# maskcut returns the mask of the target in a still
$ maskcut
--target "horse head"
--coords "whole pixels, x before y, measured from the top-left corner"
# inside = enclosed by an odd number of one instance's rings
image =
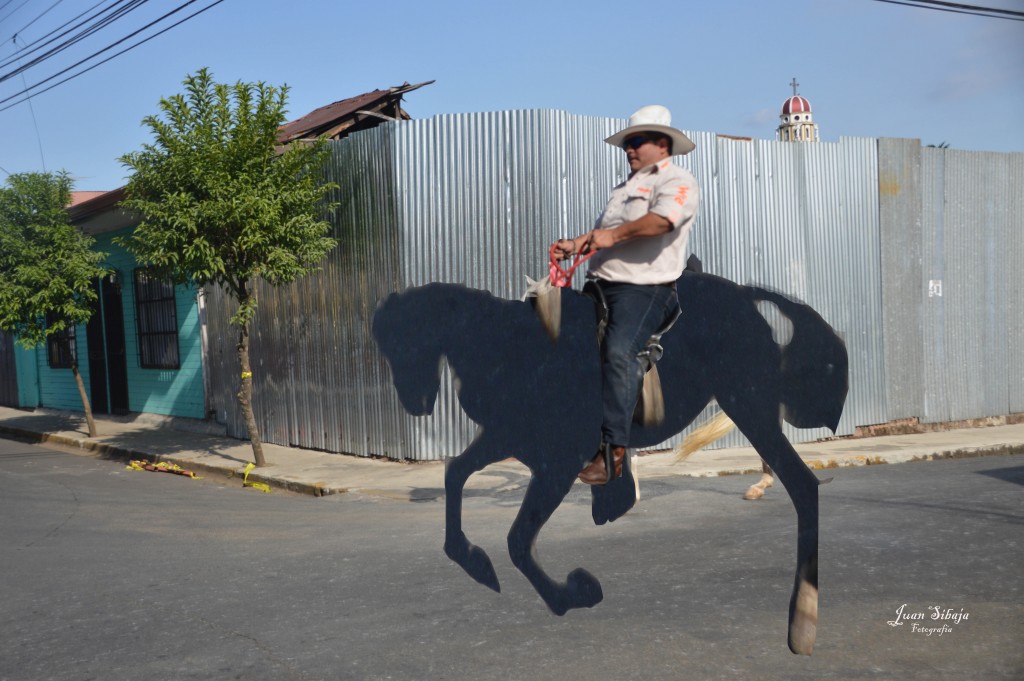
[[[428,415],[432,413],[440,386],[442,351],[439,334],[443,327],[436,319],[430,319],[428,311],[435,308],[423,299],[426,287],[389,295],[378,307],[373,319],[372,333],[378,347],[386,359],[391,369],[393,382],[404,410],[415,416]]]

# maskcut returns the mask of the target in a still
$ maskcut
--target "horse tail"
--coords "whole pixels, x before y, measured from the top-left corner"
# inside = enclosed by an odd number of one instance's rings
[[[848,355],[844,341],[824,319],[808,305],[797,302],[781,294],[758,287],[749,287],[754,300],[771,302],[793,325],[792,339],[781,348],[782,406],[783,419],[797,428],[827,427],[835,433],[848,391]]]
[[[675,450],[675,463],[681,463],[693,453],[709,445],[728,434],[735,428],[735,423],[721,410],[718,414],[691,432]]]

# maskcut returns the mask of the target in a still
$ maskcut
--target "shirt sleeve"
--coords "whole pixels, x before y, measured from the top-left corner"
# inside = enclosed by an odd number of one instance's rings
[[[688,172],[684,170],[678,173],[665,173],[666,177],[656,184],[649,211],[669,220],[673,229],[677,229],[681,226],[693,220],[697,213],[699,205],[699,188],[694,177]]]

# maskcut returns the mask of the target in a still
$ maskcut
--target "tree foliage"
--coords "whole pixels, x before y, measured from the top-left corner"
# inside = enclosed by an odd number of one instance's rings
[[[93,312],[97,296],[92,287],[93,280],[107,273],[101,263],[107,254],[93,250],[94,239],[70,224],[67,212],[72,184],[67,173],[29,173],[10,175],[0,193],[0,330],[17,335],[19,343],[29,348],[42,344],[49,335],[88,321]]]
[[[182,283],[221,285],[238,303],[238,310],[230,320],[238,329],[238,353],[241,384],[238,397],[258,466],[266,465],[252,405],[253,385],[249,353],[249,327],[257,307],[254,285],[258,278],[277,286],[319,268],[319,262],[337,242],[327,234],[331,225],[323,217],[335,208],[325,198],[335,185],[324,181],[321,171],[329,151],[325,141],[277,146],[278,129],[284,122],[288,88],[256,83],[216,84],[206,68],[184,80],[185,92],[160,101],[161,116],[149,116],[142,121],[153,133],[153,142],[120,160],[132,172],[122,206],[141,216],[141,222],[131,236],[118,240],[142,263],[163,271]]]
[[[241,305],[232,322],[237,325],[250,321],[257,305],[251,294],[251,283],[258,277],[273,285],[287,283],[311,271],[337,242],[327,235],[331,225],[323,219],[334,206],[326,204],[326,195],[335,186],[324,182],[320,171],[329,151],[324,142],[294,144],[282,149],[277,146],[277,130],[284,122],[288,88],[258,83],[216,84],[206,68],[184,80],[185,92],[160,101],[161,116],[148,116],[142,121],[152,132],[153,142],[119,159],[132,172],[122,205],[143,218],[133,235],[119,241],[143,263],[170,273],[178,282],[223,285]]]

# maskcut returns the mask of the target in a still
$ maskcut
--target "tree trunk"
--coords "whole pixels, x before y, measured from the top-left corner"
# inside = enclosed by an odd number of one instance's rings
[[[81,376],[78,368],[77,361],[73,361],[71,367],[74,378],[82,401],[88,429],[89,437],[93,438],[97,436],[97,431],[89,399]]]
[[[241,374],[241,387],[237,397],[243,413],[254,456],[254,463],[258,468],[266,465],[259,433],[252,406],[252,375],[249,354],[249,321],[245,321],[239,328],[238,343],[237,347]]]

